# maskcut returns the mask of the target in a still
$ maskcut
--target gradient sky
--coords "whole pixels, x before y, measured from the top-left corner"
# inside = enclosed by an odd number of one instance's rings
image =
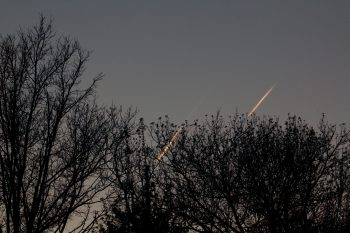
[[[328,120],[334,123],[350,123],[350,1],[321,1],[317,0],[303,1],[249,1],[189,0],[97,1],[77,0],[73,1],[0,1],[0,34],[15,32],[20,25],[24,28],[37,22],[39,13],[53,18],[55,28],[59,34],[68,35],[78,39],[84,47],[94,51],[86,72],[87,78],[102,71],[106,75],[98,89],[100,103],[137,107],[142,117],[148,122],[156,120],[158,116],[167,114],[177,123],[183,121],[198,104],[204,100],[192,117],[201,117],[206,113],[211,114],[220,108],[223,115],[248,112],[268,89],[277,82],[277,86],[257,111],[258,115],[267,114],[285,119],[288,113],[299,115],[310,123],[317,123],[322,113],[326,114]]]

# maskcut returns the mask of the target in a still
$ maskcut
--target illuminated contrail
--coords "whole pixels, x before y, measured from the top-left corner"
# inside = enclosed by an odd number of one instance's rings
[[[169,140],[166,144],[162,149],[158,155],[157,158],[159,161],[169,149],[176,140],[178,136],[182,129],[181,127],[177,127],[173,134]],[[192,116],[197,110],[203,102],[206,97],[206,95],[203,95],[200,100],[198,104],[194,107],[187,117],[186,120],[190,120],[188,119],[192,117]]]
[[[257,103],[254,107],[249,113],[248,116],[251,116],[261,104],[269,95],[275,86],[277,84],[274,84],[265,94]]]
[[[177,137],[181,130],[181,128],[177,128],[173,134],[170,139],[164,147],[163,147],[158,156],[157,159],[160,160],[168,150],[177,138]]]

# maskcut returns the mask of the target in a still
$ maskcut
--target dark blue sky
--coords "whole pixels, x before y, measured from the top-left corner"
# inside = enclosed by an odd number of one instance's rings
[[[257,111],[258,115],[266,114],[279,116],[284,120],[288,112],[299,115],[311,123],[317,123],[323,111],[329,120],[335,123],[350,122],[350,1],[260,1],[179,0],[173,1],[160,0],[156,1],[88,1],[84,0],[68,1],[49,1],[1,1],[0,14],[0,33],[5,34],[16,31],[21,24],[24,28],[37,22],[39,12],[54,18],[54,26],[59,34],[70,35],[80,41],[84,47],[93,51],[92,57],[88,66],[87,77],[102,71],[106,76],[99,86],[99,101],[106,104],[112,103],[137,107],[140,111],[139,116],[145,117],[147,121],[152,121],[161,115],[168,114],[175,122],[181,123],[204,97],[203,102],[193,116],[198,118],[206,113],[212,114],[219,108],[224,115],[235,113],[236,109],[240,112],[248,112],[265,92],[276,82],[279,82],[272,93]]]

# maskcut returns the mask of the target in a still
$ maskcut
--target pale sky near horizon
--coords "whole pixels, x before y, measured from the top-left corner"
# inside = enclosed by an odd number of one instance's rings
[[[328,120],[333,123],[350,123],[350,13],[350,1],[258,1],[208,0],[144,1],[88,1],[84,0],[68,1],[8,1],[0,0],[0,34],[6,35],[17,30],[20,25],[25,28],[38,22],[39,12],[54,19],[54,27],[59,34],[68,35],[78,39],[85,48],[93,51],[86,74],[89,77],[100,72],[105,74],[104,80],[99,84],[98,93],[100,102],[107,105],[112,103],[126,107],[131,106],[139,108],[139,117],[144,117],[148,123],[166,114],[177,123],[183,121],[203,99],[203,102],[193,114],[193,118],[200,118],[206,113],[211,114],[220,109],[223,115],[248,112],[274,83],[278,83],[270,95],[256,112],[259,115],[267,114],[285,119],[288,113],[299,115],[308,122],[315,124],[320,118],[322,113],[326,114]]]

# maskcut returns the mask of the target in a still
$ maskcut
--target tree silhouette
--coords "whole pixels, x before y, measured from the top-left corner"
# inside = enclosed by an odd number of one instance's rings
[[[101,232],[118,233],[122,233],[131,232],[136,233],[169,232],[185,232],[184,228],[177,223],[172,211],[173,202],[170,198],[170,187],[166,179],[166,170],[160,162],[155,159],[156,155],[154,150],[145,144],[144,132],[145,128],[142,118],[140,124],[136,127],[137,129],[130,137],[125,139],[123,144],[117,145],[123,148],[114,148],[111,163],[110,173],[107,177],[111,183],[111,193],[112,197],[107,204],[107,210],[109,213],[105,222],[106,227],[100,230]]]
[[[85,89],[81,88],[83,74],[89,55],[77,42],[66,37],[56,37],[51,22],[41,16],[39,24],[29,29],[0,38],[0,217],[1,231],[19,233],[64,232],[72,218],[77,217],[80,221],[75,230],[82,232],[93,231],[99,217],[104,214],[100,231],[105,233],[176,232],[295,233],[309,232],[336,233],[350,232],[350,131],[343,125],[337,127],[325,121],[324,116],[316,127],[312,127],[300,118],[289,116],[283,124],[276,118],[239,115],[230,116],[227,120],[218,113],[201,121],[187,122],[180,127],[171,123],[168,116],[146,126],[142,118],[139,123],[135,122],[135,111],[114,107],[100,107],[95,103],[94,92],[101,75],[97,75]],[[104,202],[104,212],[92,212],[96,204]]]
[[[325,180],[329,179],[330,169],[334,166],[332,161],[336,160],[344,143],[348,144],[348,134],[339,134],[340,143],[335,143],[335,129],[323,121],[318,132],[301,120],[291,116],[283,127],[271,119],[260,122],[256,128],[250,128],[242,138],[242,149],[240,158],[243,165],[244,188],[248,194],[246,201],[255,213],[259,215],[270,232],[317,232],[315,226],[320,224],[319,215],[323,216],[328,213],[322,213],[322,206],[326,200],[325,197],[328,184]]]
[[[99,178],[101,169],[104,165],[108,147],[110,143],[107,135],[111,127],[108,111],[98,107],[94,101],[93,95],[97,81],[101,79],[101,75],[97,75],[86,89],[80,88],[83,72],[90,53],[82,49],[78,42],[65,37],[57,38],[52,28],[52,23],[41,16],[40,21],[37,25],[27,30],[20,30],[17,34],[1,37],[0,44],[0,202],[2,212],[2,222],[5,232],[63,232],[66,228],[67,224],[74,214],[81,216],[83,223],[87,227],[87,217],[91,206],[95,201],[94,197],[106,187]]]
[[[225,121],[219,114],[208,118],[202,124],[184,125],[178,140],[164,158],[168,178],[174,185],[172,195],[174,214],[188,224],[188,228],[195,232],[347,232],[349,225],[349,131],[342,125],[339,130],[322,118],[317,128],[313,128],[299,118],[289,117],[283,125],[277,119],[240,116],[236,115]],[[175,129],[168,122],[164,121],[157,124],[153,131],[156,139],[164,145],[164,138],[169,138],[169,133]]]

